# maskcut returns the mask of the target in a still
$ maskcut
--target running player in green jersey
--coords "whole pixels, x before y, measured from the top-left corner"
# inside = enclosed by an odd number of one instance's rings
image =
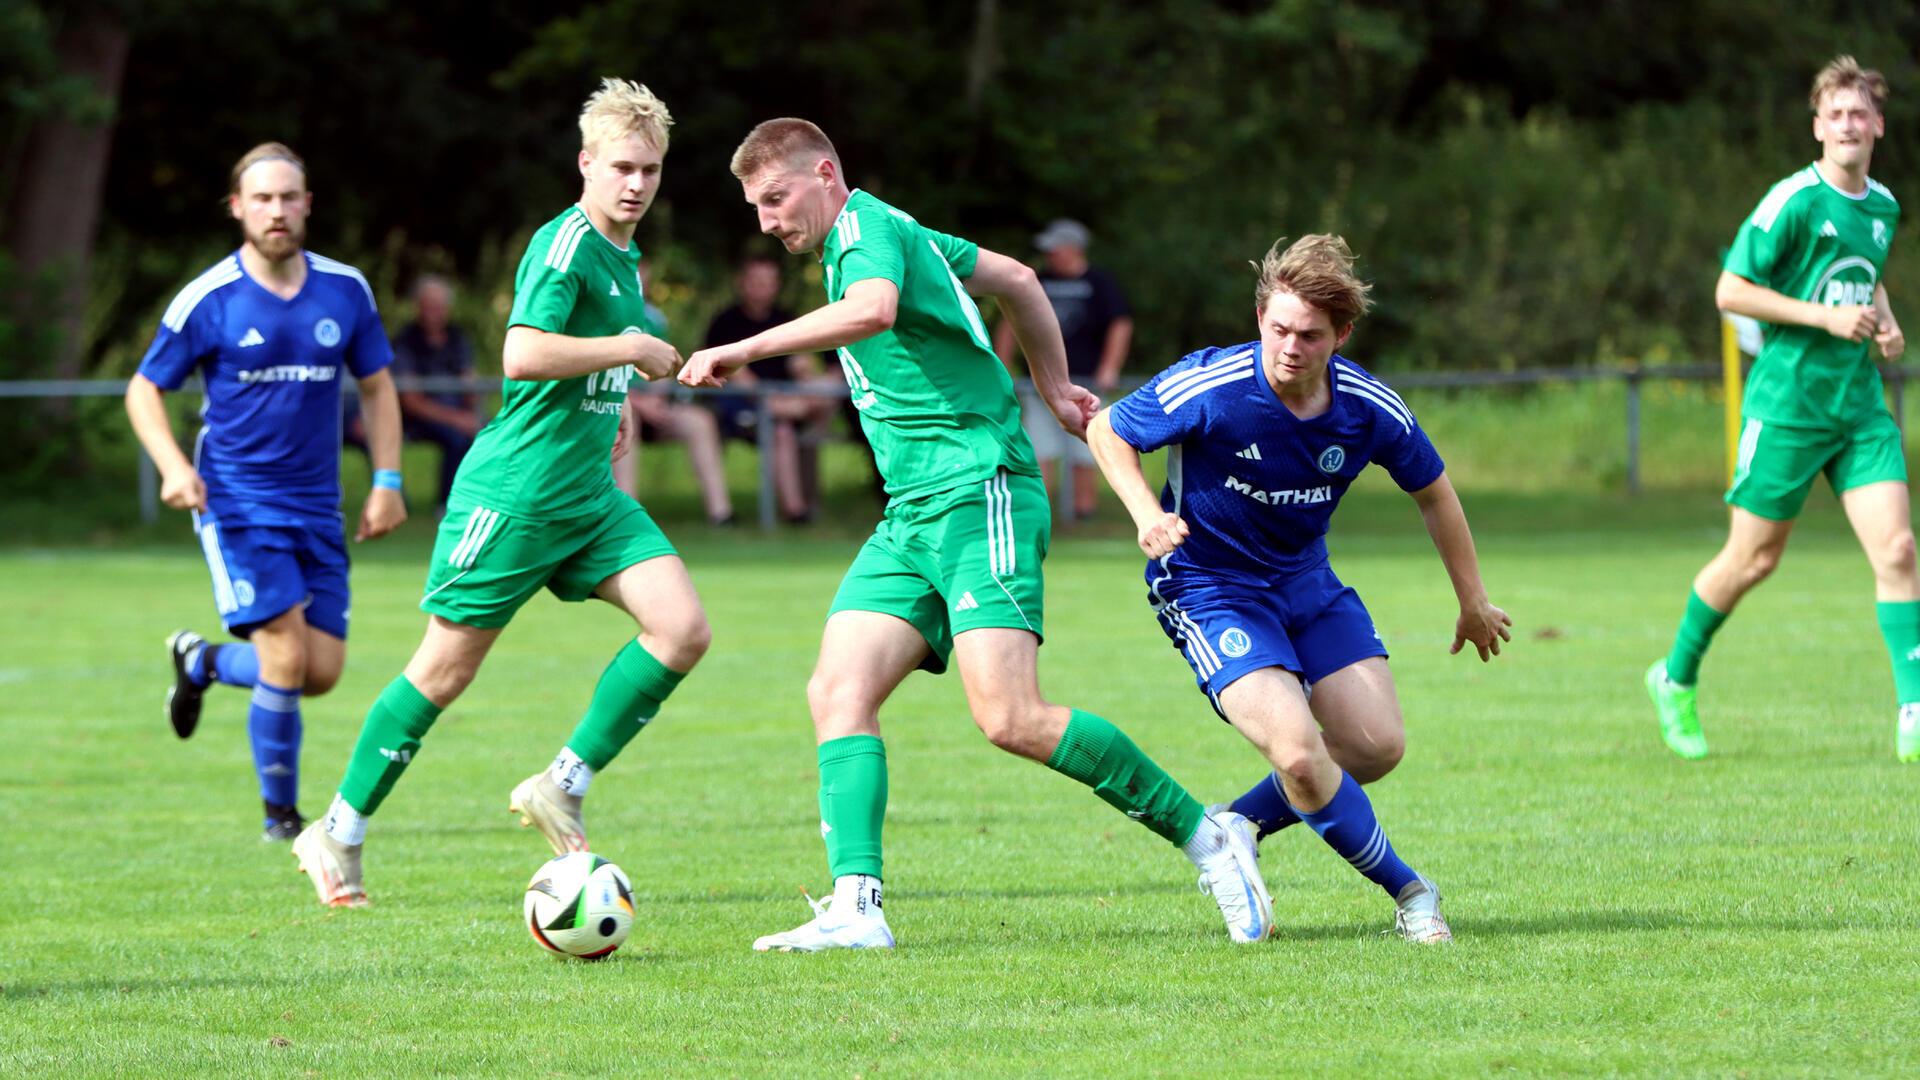
[[[1896,752],[1901,761],[1920,761],[1920,594],[1901,434],[1888,411],[1869,345],[1890,362],[1905,349],[1881,275],[1900,215],[1892,192],[1867,176],[1875,143],[1884,133],[1885,79],[1843,55],[1822,69],[1812,87],[1813,133],[1824,149],[1820,160],[1776,184],[1740,229],[1715,290],[1719,308],[1765,322],[1765,342],[1747,382],[1735,475],[1725,500],[1733,507],[1727,543],[1697,576],[1672,651],[1648,669],[1645,679],[1668,747],[1686,759],[1708,753],[1695,701],[1698,668],[1712,636],[1742,596],[1774,570],[1815,477],[1824,472],[1865,550],[1875,575],[1878,619],[1891,660],[1898,701]]]
[[[890,498],[884,518],[855,559],[832,603],[808,697],[819,745],[821,827],[834,880],[834,899],[801,927],[757,939],[755,950],[797,951],[894,945],[881,908],[881,837],[888,773],[876,715],[882,703],[912,670],[958,666],[974,720],[993,743],[1080,781],[1106,801],[1187,852],[1237,940],[1258,941],[1271,930],[1271,902],[1260,881],[1251,827],[1239,814],[1210,814],[1112,724],[1090,713],[1050,704],[1040,696],[1036,662],[1043,626],[1041,563],[1051,538],[1048,503],[1008,374],[998,361],[970,294],[996,296],[1015,328],[1039,392],[1068,432],[1080,437],[1099,403],[1092,393],[1069,382],[1060,330],[1035,274],[1015,260],[929,228],[870,194],[845,187],[841,162],[824,133],[803,119],[761,123],[738,149],[731,165],[764,230],[793,251],[819,254],[829,303],[814,312],[735,344],[695,352],[679,377],[690,386],[717,386],[743,364],[765,356],[835,349]]]
[[[513,788],[508,808],[541,831],[556,853],[588,849],[580,803],[590,781],[658,711],[662,702],[705,652],[711,636],[702,606],[681,559],[644,509],[615,488],[609,463],[631,443],[622,410],[632,376],[664,378],[680,368],[680,357],[668,343],[649,334],[633,234],[657,193],[671,120],[665,106],[645,86],[607,78],[581,113],[581,201],[536,232],[518,269],[503,358],[506,378],[501,411],[481,433],[459,469],[435,548],[421,606],[430,616],[424,639],[406,667],[372,705],[329,814],[302,833],[293,848],[323,903],[343,907],[366,903],[360,859],[367,824],[439,715],[469,686],[488,650],[520,607],[544,587],[564,601],[606,600],[633,617],[640,631],[609,662],[579,723],[551,765]]]

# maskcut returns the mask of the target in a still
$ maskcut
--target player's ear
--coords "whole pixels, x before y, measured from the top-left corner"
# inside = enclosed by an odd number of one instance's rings
[[[1349,338],[1353,329],[1353,323],[1350,323],[1345,326],[1338,329],[1334,345],[1335,350],[1342,348]]]
[[[817,179],[819,179],[823,186],[831,187],[838,176],[833,158],[822,158],[816,165],[814,171]]]
[[[583,148],[579,153],[577,158],[579,171],[583,179],[588,177],[591,163],[593,159],[591,154],[587,149]]]
[[[243,220],[243,202],[241,196],[237,193],[231,193],[226,200],[231,217],[237,221]]]

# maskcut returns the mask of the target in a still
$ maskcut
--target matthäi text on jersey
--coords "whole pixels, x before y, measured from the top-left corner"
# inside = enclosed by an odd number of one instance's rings
[[[1289,490],[1259,490],[1229,474],[1223,486],[1267,505],[1306,505],[1330,502],[1335,498],[1331,485]]]

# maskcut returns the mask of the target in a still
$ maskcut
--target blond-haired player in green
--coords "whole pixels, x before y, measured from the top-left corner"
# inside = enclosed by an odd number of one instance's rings
[[[1732,518],[1725,547],[1697,574],[1672,650],[1644,676],[1668,747],[1684,758],[1704,758],[1708,749],[1696,709],[1696,677],[1709,641],[1743,595],[1773,572],[1816,476],[1825,473],[1862,545],[1874,572],[1878,620],[1890,656],[1899,703],[1895,748],[1900,761],[1920,761],[1920,591],[1901,433],[1889,413],[1872,353],[1896,361],[1904,350],[1904,337],[1892,313],[1882,275],[1901,212],[1892,192],[1868,175],[1875,143],[1884,133],[1887,84],[1881,75],[1842,55],[1821,69],[1810,92],[1814,137],[1822,145],[1821,159],[1775,184],[1739,230],[1715,292],[1719,308],[1764,322],[1766,339],[1746,385],[1735,475],[1726,496]]]
[[[847,186],[839,157],[824,132],[804,119],[779,119],[756,126],[733,156],[732,167],[764,230],[790,250],[820,255],[828,303],[814,312],[731,345],[695,352],[679,376],[687,385],[721,385],[728,373],[762,356],[836,350],[890,499],[884,518],[856,557],[832,603],[808,697],[819,745],[821,827],[835,884],[832,905],[816,904],[816,917],[795,929],[758,938],[755,950],[802,951],[894,945],[881,905],[881,829],[887,796],[887,766],[877,718],[880,705],[913,669],[958,666],[974,721],[992,742],[1093,788],[1099,797],[1179,847],[1194,861],[1236,941],[1259,941],[1272,930],[1271,902],[1260,879],[1250,823],[1235,813],[1210,814],[1115,726],[1094,714],[1049,703],[1040,694],[1036,663],[1044,623],[1041,565],[1051,537],[1047,497],[1008,374],[997,358],[970,294],[994,295],[1013,324],[1039,394],[1069,433],[1082,437],[1098,399],[1069,381],[1060,329],[1034,272],[1016,260],[929,228],[870,194]]]
[[[426,635],[408,665],[371,707],[330,812],[299,835],[293,849],[323,903],[343,907],[366,903],[360,860],[367,822],[412,759],[433,722],[469,685],[492,645],[518,609],[544,587],[564,601],[607,600],[634,618],[638,631],[607,665],[583,716],[551,765],[513,788],[508,808],[539,829],[556,853],[588,849],[580,804],[590,782],[650,719],[707,648],[711,631],[684,564],[644,508],[616,488],[609,468],[632,438],[623,410],[631,377],[669,377],[681,364],[675,348],[649,333],[634,233],[658,190],[671,120],[665,105],[643,85],[607,78],[580,113],[582,198],[535,233],[518,269],[505,344],[503,405],[460,466],[434,551],[421,607],[430,614]]]

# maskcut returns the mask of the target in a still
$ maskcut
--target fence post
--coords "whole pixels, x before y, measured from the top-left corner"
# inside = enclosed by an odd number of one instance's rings
[[[756,438],[760,470],[760,481],[757,500],[757,511],[760,530],[772,533],[776,528],[776,511],[774,445],[774,420],[770,410],[766,406],[766,397],[763,393],[756,397]]]
[[[1904,432],[1904,386],[1905,378],[1904,369],[1896,365],[1891,368],[1890,373],[1892,399],[1892,414],[1897,426]]]
[[[143,449],[138,452],[138,489],[140,516],[143,523],[150,525],[158,520],[158,493],[157,468]]]
[[[1624,371],[1626,391],[1626,484],[1628,494],[1638,494],[1641,489],[1639,464],[1641,395],[1640,391],[1641,369],[1635,364]]]

